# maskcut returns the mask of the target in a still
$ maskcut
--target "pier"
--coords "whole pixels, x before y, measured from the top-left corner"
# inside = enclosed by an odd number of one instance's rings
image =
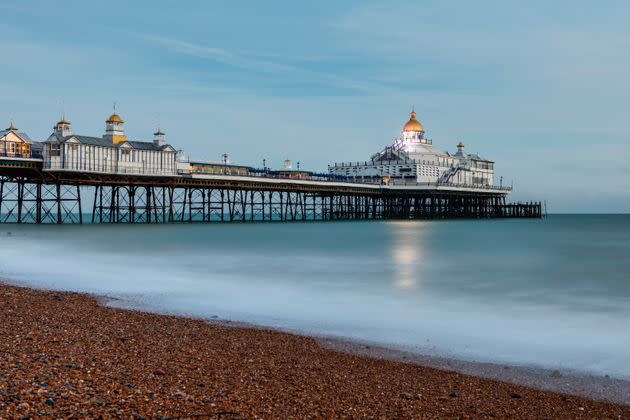
[[[542,218],[541,203],[506,203],[506,196],[512,189],[505,187],[428,183],[393,183],[359,182],[349,179],[311,175],[295,179],[283,174],[270,174],[264,171],[252,171],[246,175],[184,173],[175,175],[161,176],[140,173],[132,174],[103,173],[71,170],[55,171],[42,169],[42,160],[7,157],[0,157],[0,223],[61,224],[106,223],[128,223],[261,222],[359,220],[398,220],[476,218]]]

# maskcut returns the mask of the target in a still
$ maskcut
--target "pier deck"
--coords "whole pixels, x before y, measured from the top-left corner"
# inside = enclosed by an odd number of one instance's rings
[[[413,219],[542,217],[541,203],[506,203],[505,199],[511,188],[430,183],[383,184],[354,182],[350,180],[298,179],[264,176],[242,176],[218,174],[185,174],[166,176],[69,171],[43,171],[40,159],[0,158],[0,223],[160,223],[276,221]],[[84,212],[89,215],[89,220],[84,220]]]

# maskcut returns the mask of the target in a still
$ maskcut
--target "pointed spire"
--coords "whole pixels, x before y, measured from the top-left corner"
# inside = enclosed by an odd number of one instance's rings
[[[14,126],[13,121],[11,118],[10,122],[10,126],[5,130],[10,131],[17,131],[17,128]]]
[[[410,118],[411,120],[415,120],[416,118],[415,106],[412,106],[412,109],[410,114]]]
[[[66,120],[66,117],[65,110],[62,114],[61,118],[57,124],[60,125],[66,125],[70,124],[69,121]]]
[[[157,122],[157,130],[154,134],[155,137],[161,137],[165,136],[165,133],[161,131],[160,127],[161,125],[160,117],[158,113],[156,116]]]

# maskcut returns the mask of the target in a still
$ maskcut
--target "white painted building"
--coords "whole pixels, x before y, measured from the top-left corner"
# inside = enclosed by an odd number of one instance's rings
[[[431,140],[425,137],[425,132],[422,123],[416,119],[416,112],[412,111],[409,120],[404,126],[401,134],[393,143],[371,157],[369,161],[336,163],[329,166],[329,173],[340,176],[349,177],[358,181],[374,181],[381,180],[386,183],[432,183],[462,185],[493,186],[494,162],[483,158],[475,154],[467,154],[464,150],[464,145],[461,141],[457,146],[457,152],[452,154],[434,147]]]
[[[124,132],[124,122],[120,116],[114,113],[107,119],[105,134],[101,137],[95,137],[72,134],[70,123],[63,118],[54,126],[54,131],[44,143],[43,152],[43,169],[49,171],[72,171],[121,174],[157,175],[176,175],[176,150],[170,145],[165,142],[165,135],[159,128],[154,134],[154,140],[150,142],[128,140]]]

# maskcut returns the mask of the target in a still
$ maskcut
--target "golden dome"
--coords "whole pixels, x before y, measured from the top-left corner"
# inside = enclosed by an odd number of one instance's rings
[[[409,121],[404,125],[403,130],[404,132],[409,131],[424,131],[423,125],[416,119],[416,115],[415,110],[412,110],[411,112]]]
[[[124,121],[118,114],[114,113],[105,121],[108,123],[124,123]]]

